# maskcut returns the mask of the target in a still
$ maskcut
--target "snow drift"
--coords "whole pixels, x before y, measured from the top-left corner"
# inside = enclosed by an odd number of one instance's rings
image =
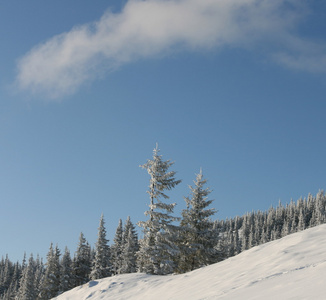
[[[326,273],[326,224],[293,234],[278,240],[255,247],[236,256],[219,263],[184,274],[179,275],[157,276],[142,274],[126,274],[89,282],[83,286],[77,287],[55,298],[57,300],[68,300],[131,299],[135,300],[184,299],[230,299],[235,300],[252,299],[325,299],[326,287],[325,281]]]

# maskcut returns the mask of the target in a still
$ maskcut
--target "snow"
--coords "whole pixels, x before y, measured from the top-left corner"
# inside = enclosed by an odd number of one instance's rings
[[[73,289],[55,298],[57,300],[78,300],[121,299],[146,300],[175,299],[179,300],[188,299],[229,299],[236,300],[251,299],[276,299],[280,300],[287,299],[325,299],[326,287],[325,281],[326,275],[326,224],[287,236],[281,239],[255,247],[225,261],[184,274],[179,275],[157,276],[142,274],[141,273],[120,275],[90,282],[82,286]]]

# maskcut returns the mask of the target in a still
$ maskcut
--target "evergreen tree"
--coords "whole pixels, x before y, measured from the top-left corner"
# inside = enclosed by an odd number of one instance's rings
[[[38,254],[36,261],[35,262],[34,280],[35,294],[38,295],[39,295],[41,290],[42,282],[44,275],[44,266],[42,260],[42,258],[41,260]]]
[[[19,288],[20,284],[20,280],[22,275],[21,272],[21,266],[18,261],[14,266],[14,270],[13,274],[9,288],[6,293],[7,296],[10,300],[10,296],[13,299],[18,293]]]
[[[138,237],[137,232],[134,225],[131,221],[130,216],[128,216],[126,220],[123,232],[123,244],[124,246],[127,242],[129,234],[129,229],[131,229],[132,235],[134,239],[134,243],[136,246],[136,251],[138,251]]]
[[[26,259],[27,261],[26,256],[26,252],[24,252],[24,255],[22,263],[21,271],[23,272],[25,267],[26,267]]]
[[[121,273],[132,273],[136,272],[137,268],[137,264],[136,253],[137,253],[139,249],[138,238],[137,233],[134,226],[131,221],[129,215],[126,221],[123,232],[122,250],[121,257]]]
[[[81,233],[79,238],[79,242],[75,255],[73,262],[73,267],[75,286],[78,286],[83,284],[89,281],[90,277],[92,263],[91,258],[91,249],[88,243],[85,238],[83,233]]]
[[[118,227],[117,227],[114,239],[113,238],[114,243],[111,247],[111,254],[112,262],[113,274],[120,274],[121,272],[122,261],[121,260],[121,256],[123,248],[123,228],[122,221],[120,218],[119,222]]]
[[[250,228],[248,243],[248,248],[251,248],[255,246],[256,245],[255,234],[255,230],[253,224],[252,224]]]
[[[137,263],[136,254],[139,249],[138,243],[138,239],[136,231],[130,219],[130,217],[128,217],[126,221],[123,233],[123,245],[121,257],[121,273],[132,273],[136,272],[137,268]]]
[[[144,213],[150,219],[146,221],[137,223],[143,228],[144,237],[140,242],[140,249],[137,254],[139,271],[152,274],[165,274],[172,273],[175,268],[175,258],[178,253],[178,248],[176,243],[177,229],[172,223],[178,219],[172,215],[176,203],[170,204],[165,203],[161,200],[170,198],[164,192],[173,188],[182,181],[176,180],[174,171],[168,171],[173,164],[170,160],[163,161],[157,145],[153,152],[153,158],[149,160],[141,167],[147,170],[150,177],[150,181],[148,193],[150,198],[149,210]]]
[[[283,225],[281,236],[282,237],[284,237],[290,234],[290,225],[288,221],[286,220]]]
[[[13,266],[12,262],[9,259],[7,254],[5,259],[2,258],[0,265],[0,296],[4,294],[7,289],[8,291],[12,278],[14,269]]]
[[[211,192],[209,188],[203,188],[207,181],[204,177],[201,170],[194,182],[194,187],[189,186],[191,195],[191,197],[185,197],[187,209],[183,210],[182,213],[181,227],[182,227],[181,253],[179,265],[179,272],[185,272],[190,271],[217,261],[216,252],[214,247],[217,243],[217,237],[213,229],[213,224],[210,217],[216,213],[215,209],[208,209],[208,207],[214,200],[208,200],[207,196]]]
[[[112,271],[111,273],[112,268],[110,258],[110,249],[108,245],[108,241],[106,238],[106,234],[105,223],[103,214],[102,213],[98,230],[98,237],[97,242],[95,248],[95,254],[93,266],[91,274],[91,279],[95,280],[96,279],[104,278],[112,275]]]
[[[299,232],[300,231],[301,231],[305,229],[306,228],[305,225],[305,218],[303,210],[303,208],[301,208],[299,214],[299,219],[297,228]]]
[[[34,274],[35,276],[34,261],[33,257],[31,254],[27,267],[25,267],[23,272],[18,293],[18,299],[21,300],[35,300],[37,296],[36,291],[34,284]]]
[[[57,245],[54,250],[52,242],[47,256],[46,268],[45,272],[40,289],[40,293],[39,298],[43,300],[47,300],[52,298],[58,295],[59,291],[60,281],[60,251]]]
[[[238,229],[236,228],[234,232],[234,255],[236,255],[240,253],[241,251],[241,247],[239,237]]]
[[[69,249],[65,246],[65,251],[60,262],[61,269],[60,278],[60,284],[59,293],[62,293],[69,290],[74,287],[74,279],[73,274],[72,261]]]
[[[326,212],[325,214],[326,208],[326,197],[324,193],[324,191],[319,191],[317,194],[316,199],[316,203],[315,207],[316,211],[316,223],[317,225],[325,223],[326,219]]]

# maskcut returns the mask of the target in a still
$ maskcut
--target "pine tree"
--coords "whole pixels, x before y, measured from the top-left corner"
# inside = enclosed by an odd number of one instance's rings
[[[12,262],[9,259],[7,254],[5,259],[2,258],[2,260],[0,264],[0,296],[4,294],[9,288],[11,282],[14,269],[13,266]]]
[[[297,226],[298,231],[301,231],[305,229],[305,221],[303,209],[301,207],[299,214],[298,228]]]
[[[18,261],[14,266],[14,270],[11,282],[9,288],[9,289],[7,292],[8,297],[12,297],[12,298],[17,295],[19,289],[20,281],[22,274],[22,270],[21,266]]]
[[[136,254],[139,249],[137,233],[130,219],[130,217],[128,217],[125,224],[123,232],[123,244],[121,258],[121,273],[132,273],[136,272],[137,268],[137,265]]]
[[[106,238],[106,234],[105,223],[103,214],[102,213],[98,230],[98,237],[97,242],[95,248],[95,254],[93,266],[91,274],[91,279],[95,280],[96,279],[104,278],[112,275],[112,271],[111,273],[112,268],[110,258],[110,249],[108,245],[108,241]]]
[[[121,274],[126,273],[132,273],[136,272],[137,268],[137,263],[136,254],[139,250],[139,246],[137,233],[134,226],[131,221],[129,216],[127,217],[123,231],[122,245],[121,262]]]
[[[23,272],[18,293],[18,299],[21,300],[35,300],[37,296],[36,291],[34,284],[34,274],[35,276],[34,261],[33,257],[31,254],[27,267],[25,267]]]
[[[129,229],[131,229],[132,235],[134,239],[134,243],[136,246],[136,251],[138,251],[138,236],[134,225],[131,221],[130,216],[128,216],[126,220],[125,225],[123,231],[123,245],[125,245],[128,239],[129,233]]]
[[[176,203],[170,204],[165,203],[161,200],[170,198],[164,192],[173,188],[182,181],[176,180],[174,171],[167,171],[174,163],[169,160],[163,161],[157,145],[153,152],[153,158],[140,167],[145,168],[150,176],[150,181],[148,193],[150,198],[149,210],[144,213],[150,219],[146,221],[137,223],[143,228],[144,237],[140,242],[140,249],[137,254],[139,271],[152,274],[165,274],[172,273],[175,268],[175,258],[178,252],[176,241],[177,228],[172,223],[178,219],[172,215]]]
[[[123,248],[123,228],[122,221],[123,220],[119,219],[119,223],[117,228],[116,231],[114,239],[113,238],[114,243],[111,247],[111,254],[112,262],[113,274],[120,274],[121,272],[122,261],[121,260],[121,256]]]
[[[240,253],[241,251],[241,247],[239,237],[238,229],[236,228],[235,227],[234,236],[234,255],[236,255]]]
[[[208,209],[208,207],[214,200],[208,200],[207,197],[211,191],[209,188],[203,188],[207,181],[204,177],[201,170],[194,182],[194,187],[189,186],[191,195],[191,197],[185,197],[187,209],[183,210],[181,224],[182,232],[181,249],[182,251],[179,266],[179,272],[187,272],[209,264],[217,260],[216,253],[214,247],[217,243],[216,236],[213,229],[213,224],[210,217],[216,213],[215,209]]]
[[[316,210],[316,224],[319,225],[325,223],[326,219],[326,213],[325,215],[326,207],[326,197],[324,193],[324,191],[319,191],[316,196],[316,206],[315,204]]]
[[[81,233],[79,239],[79,243],[77,248],[73,262],[73,267],[75,286],[78,286],[83,284],[89,281],[90,277],[91,267],[92,263],[91,258],[91,249],[82,232]]]
[[[243,220],[241,230],[241,247],[242,245],[241,251],[243,251],[249,249],[249,244],[250,226],[250,220],[249,213],[247,213],[243,218]]]
[[[73,274],[72,261],[69,249],[65,246],[65,251],[60,262],[61,269],[60,278],[60,284],[59,293],[62,293],[71,289],[74,285],[74,279]]]
[[[57,245],[54,250],[52,242],[47,256],[46,268],[44,276],[41,285],[39,298],[43,300],[51,299],[52,298],[58,295],[59,291],[60,281],[60,251]]]
[[[35,291],[36,295],[39,295],[41,290],[42,281],[44,276],[44,267],[42,259],[41,259],[38,254],[35,264],[34,279],[34,283]]]
[[[284,237],[290,234],[290,225],[288,221],[286,220],[284,223],[281,234],[281,237]]]

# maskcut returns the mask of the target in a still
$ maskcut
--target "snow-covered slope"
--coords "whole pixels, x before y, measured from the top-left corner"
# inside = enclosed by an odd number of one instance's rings
[[[145,300],[174,299],[178,300],[187,299],[230,299],[234,300],[241,299],[275,299],[279,300],[288,299],[326,299],[326,225],[321,225],[251,249],[224,261],[186,274],[165,276],[154,276],[142,274],[127,274],[94,281],[67,292],[55,298],[57,300],[77,300],[122,299]]]

